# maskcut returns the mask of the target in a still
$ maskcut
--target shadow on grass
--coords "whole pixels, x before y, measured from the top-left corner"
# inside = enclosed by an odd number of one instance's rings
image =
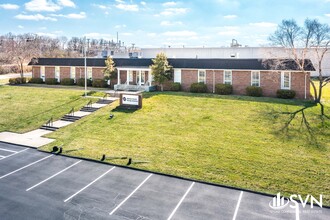
[[[137,111],[138,110],[140,109],[134,108],[126,108],[119,106],[118,106],[112,110],[110,111],[113,112],[128,113],[133,113]]]
[[[315,106],[315,105],[312,100],[287,99],[283,99],[268,97],[256,97],[237,95],[221,95],[209,93],[200,93],[178,92],[171,92],[165,91],[167,92],[147,92],[143,93],[143,98],[147,99],[155,96],[160,95],[178,96],[196,98],[209,98],[227,100],[237,101],[258,102],[263,103],[280,104],[296,106],[300,106],[309,107]]]

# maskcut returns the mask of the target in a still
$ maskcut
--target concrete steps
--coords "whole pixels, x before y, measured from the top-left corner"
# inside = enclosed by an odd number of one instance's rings
[[[50,126],[44,125],[39,128],[41,129],[51,131],[55,131],[60,128],[56,127]]]
[[[81,107],[80,111],[87,112],[94,112],[98,110],[98,108],[90,107],[86,107],[86,106],[82,108]]]
[[[80,119],[81,119],[81,117],[70,115],[65,115],[60,119],[63,121],[75,122],[76,121]]]

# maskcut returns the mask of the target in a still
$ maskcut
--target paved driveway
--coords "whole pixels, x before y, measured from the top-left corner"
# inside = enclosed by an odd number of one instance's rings
[[[280,211],[273,210],[269,207],[269,203],[274,198],[253,193],[206,184],[150,173],[83,160],[45,153],[32,149],[0,143],[0,219],[8,220],[25,219],[139,219],[227,219],[297,219],[329,219],[330,209],[310,208],[300,209],[300,213],[288,207]]]

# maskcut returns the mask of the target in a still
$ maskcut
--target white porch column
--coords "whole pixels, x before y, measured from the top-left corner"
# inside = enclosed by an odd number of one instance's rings
[[[131,70],[127,70],[127,80],[126,84],[129,85],[130,77],[129,79],[130,71]]]
[[[117,85],[120,85],[120,69],[116,69],[118,70],[117,77]]]
[[[141,78],[142,76],[141,77],[142,73],[141,72],[143,71],[139,70],[139,86],[141,86]]]
[[[148,76],[149,86],[152,86],[152,77],[151,70],[148,71]]]

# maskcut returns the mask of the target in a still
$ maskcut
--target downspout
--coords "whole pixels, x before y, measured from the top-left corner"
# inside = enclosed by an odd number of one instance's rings
[[[213,68],[213,93],[215,93],[215,73]]]
[[[307,73],[305,73],[305,101],[307,98]]]

